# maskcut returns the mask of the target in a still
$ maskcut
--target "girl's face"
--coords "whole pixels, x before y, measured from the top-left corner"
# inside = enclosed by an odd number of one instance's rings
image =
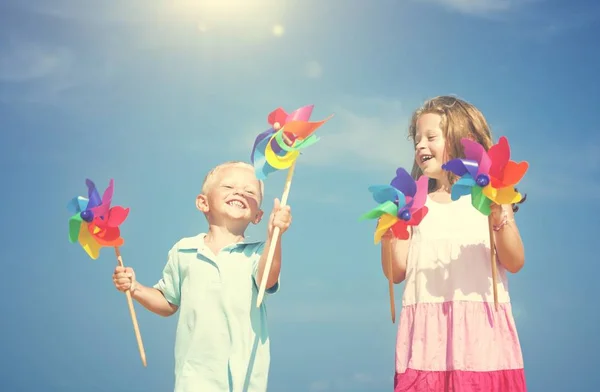
[[[426,177],[438,180],[441,180],[445,174],[442,165],[445,161],[446,153],[446,142],[440,125],[442,119],[440,115],[432,113],[427,113],[420,116],[416,123],[415,146],[415,159],[416,163]]]

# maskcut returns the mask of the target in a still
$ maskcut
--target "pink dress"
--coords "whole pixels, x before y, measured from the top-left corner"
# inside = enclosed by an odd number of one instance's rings
[[[426,204],[430,211],[419,226],[414,228],[408,257],[406,279],[396,345],[396,371],[394,385],[394,392],[525,392],[526,386],[522,353],[511,307],[505,269],[498,263],[497,284],[499,311],[494,310],[489,244],[488,218],[471,206],[471,197],[464,197],[452,203],[442,204],[433,201],[428,197]]]

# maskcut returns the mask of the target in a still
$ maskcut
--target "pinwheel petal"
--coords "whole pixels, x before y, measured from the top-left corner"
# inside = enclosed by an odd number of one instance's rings
[[[69,220],[69,242],[74,243],[78,240],[79,236],[79,232],[80,232],[83,221],[81,218],[79,213],[74,214]]]
[[[129,208],[124,208],[120,206],[115,206],[110,209],[108,216],[108,218],[105,222],[107,227],[118,227],[124,222],[127,217],[129,213]]]
[[[98,259],[101,246],[96,242],[90,232],[86,227],[82,227],[79,234],[79,242],[82,247],[86,252],[92,259]]]
[[[491,177],[491,183],[495,188],[499,189],[516,185],[524,176],[529,166],[528,162],[524,161],[519,163],[513,161],[509,161],[504,168],[501,178]]]
[[[88,198],[89,200],[86,208],[91,209],[101,204],[101,199],[96,187],[93,181],[89,179],[86,179],[86,184],[88,188]]]
[[[489,171],[490,176],[494,178],[501,179],[503,178],[504,169],[510,158],[510,147],[506,138],[504,137],[500,137],[498,143],[494,145],[488,150],[488,154],[491,160],[492,164]]]
[[[483,214],[487,216],[491,214],[490,204],[490,200],[484,195],[481,187],[472,187],[472,205]]]
[[[406,170],[402,168],[398,168],[396,171],[396,177],[393,178],[390,184],[394,187],[400,191],[405,195],[411,197],[411,198],[415,196],[417,189],[415,181],[412,177]]]
[[[359,219],[360,220],[370,219],[374,219],[379,217],[384,214],[388,214],[395,217],[397,213],[398,209],[395,203],[391,202],[390,200],[379,205],[370,211],[362,215]]]
[[[390,185],[376,185],[368,187],[368,189],[372,194],[374,200],[378,203],[383,203],[389,201],[398,203],[398,207],[401,208],[404,206],[405,198],[404,194],[400,191],[394,187]]]
[[[279,123],[280,127],[284,125],[288,115],[283,108],[277,108],[277,109],[270,113],[268,117],[268,122],[272,127],[275,123]]]
[[[405,221],[401,220],[398,220],[391,228],[393,234],[395,238],[403,240],[407,240],[410,236],[408,230],[408,225]]]
[[[483,190],[483,194],[488,198],[495,203],[500,205],[505,204],[512,204],[517,203],[522,200],[522,195],[518,192],[512,187],[508,187],[497,189],[490,186],[486,186]]]
[[[413,210],[421,209],[425,204],[427,199],[428,194],[429,182],[429,178],[426,176],[421,176],[416,182],[416,192],[412,201],[413,203],[410,208],[411,208],[411,213],[415,212]]]
[[[320,127],[323,125],[333,117],[331,114],[329,117],[324,120],[316,122],[299,121],[295,121],[287,122],[284,127],[285,131],[293,134],[300,139],[304,139],[308,137],[316,131]]]
[[[460,197],[470,195],[472,191],[476,184],[474,180],[469,174],[465,174],[465,175],[457,180],[453,185],[451,189],[451,200],[455,201],[459,199]]]
[[[81,196],[71,199],[67,206],[67,210],[71,213],[74,214],[79,213],[85,210],[86,210],[88,203],[88,199],[84,197]]]
[[[271,140],[269,138],[265,138],[260,141],[253,154],[253,161],[255,169],[255,173],[256,177],[260,180],[264,180],[270,174],[278,170],[268,164],[264,151]]]
[[[285,120],[285,124],[287,124],[294,121],[306,122],[309,120],[313,110],[314,106],[315,105],[307,105],[305,106],[297,109],[292,112],[288,115],[287,116]]]
[[[282,170],[291,167],[294,162],[299,156],[299,151],[294,151],[288,152],[282,156],[276,154],[273,150],[270,143],[267,143],[265,150],[265,158],[269,165],[278,170]]]
[[[378,222],[376,230],[374,236],[374,243],[377,244],[380,242],[382,237],[398,220],[396,217],[388,214],[384,214]]]
[[[419,209],[412,212],[411,218],[407,223],[407,225],[414,226],[415,226],[419,225],[428,212],[428,207],[424,206]]]

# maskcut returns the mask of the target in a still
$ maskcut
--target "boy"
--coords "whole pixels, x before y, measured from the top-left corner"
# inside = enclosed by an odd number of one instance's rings
[[[204,213],[209,227],[208,232],[189,238],[183,238],[172,247],[161,280],[152,287],[146,287],[136,281],[133,268],[116,267],[112,280],[119,291],[131,290],[132,297],[147,309],[162,316],[170,316],[180,309],[175,346],[175,392],[231,392],[266,392],[270,359],[270,347],[265,303],[256,308],[256,300],[274,227],[279,227],[282,235],[291,223],[290,206],[280,207],[277,198],[268,225],[266,242],[246,241],[244,233],[250,223],[259,224],[263,214],[260,208],[263,195],[263,182],[256,179],[253,166],[242,162],[228,162],[215,167],[205,178],[201,192],[196,201],[197,208]],[[278,240],[266,286],[268,294],[278,292],[281,261],[281,244]]]

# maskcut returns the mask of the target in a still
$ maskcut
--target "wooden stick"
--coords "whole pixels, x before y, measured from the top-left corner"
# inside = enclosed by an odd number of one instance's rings
[[[261,278],[259,291],[257,299],[257,307],[260,307],[266,290],[266,286],[272,263],[276,246],[280,233],[280,229],[275,226],[269,248],[266,262],[264,270]],[[294,172],[296,161],[294,161],[290,168],[289,168],[280,205],[282,207],[286,205],[288,197],[290,190],[292,179]]]
[[[494,301],[495,310],[498,311],[498,304],[497,281],[497,266],[496,262],[495,241],[494,233],[493,228],[492,217],[490,214],[489,219],[489,225],[490,247],[490,254],[492,277],[492,281]]]
[[[135,334],[139,350],[141,359],[144,367],[148,366],[147,365],[146,356],[140,332],[135,311],[133,302],[130,290],[125,291],[130,313],[132,320]],[[115,246],[115,251],[117,259],[119,266],[124,267],[122,259],[119,248]]]
[[[383,261],[387,264],[389,269],[388,276],[388,282],[390,302],[390,307],[391,313],[392,323],[395,323],[395,304],[393,280],[393,263],[392,248],[391,244],[392,238],[382,240],[382,251],[383,255],[388,259]]]

